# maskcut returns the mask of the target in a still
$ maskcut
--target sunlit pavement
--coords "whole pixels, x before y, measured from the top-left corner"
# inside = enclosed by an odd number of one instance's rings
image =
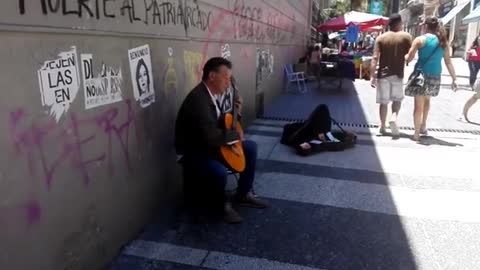
[[[378,121],[375,92],[366,81],[359,81],[343,90],[329,89],[317,90],[314,84],[310,84],[310,92],[304,95],[290,95],[279,98],[266,112],[267,119],[259,119],[248,129],[249,137],[259,144],[259,158],[255,188],[256,193],[270,201],[273,207],[266,210],[240,209],[245,222],[239,225],[227,225],[219,223],[191,224],[181,220],[166,230],[155,222],[149,225],[138,239],[126,246],[116,261],[112,263],[111,269],[456,269],[480,269],[480,210],[480,176],[478,169],[480,146],[480,127],[457,120],[464,102],[472,93],[467,91],[452,92],[445,88],[433,102],[430,120],[431,133],[419,143],[411,141],[412,102],[409,98],[405,100],[399,122],[403,136],[397,140],[389,136],[378,136],[374,126]],[[355,148],[341,152],[322,153],[308,157],[298,157],[288,148],[278,143],[284,122],[277,119],[302,119],[318,103],[329,103],[333,116],[347,128],[358,133],[358,143]],[[480,104],[472,112],[472,119],[480,122]],[[288,105],[288,111],[280,109]]]

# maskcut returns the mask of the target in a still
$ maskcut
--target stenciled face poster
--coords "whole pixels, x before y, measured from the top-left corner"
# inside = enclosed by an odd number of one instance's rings
[[[139,101],[142,108],[145,108],[155,102],[155,95],[153,81],[153,77],[150,52],[149,45],[144,45],[139,47],[128,50],[129,62],[135,100]]]

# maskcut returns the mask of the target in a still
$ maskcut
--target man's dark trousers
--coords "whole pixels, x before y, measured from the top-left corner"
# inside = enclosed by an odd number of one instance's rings
[[[223,208],[226,200],[225,189],[227,181],[228,173],[227,169],[223,163],[203,153],[187,153],[182,159],[182,163],[184,171],[184,184],[186,200],[189,208],[194,211],[201,207],[209,207],[215,214],[219,214],[223,213]],[[246,160],[246,168],[240,175],[236,195],[240,199],[248,193],[252,189],[255,173],[257,154],[257,145],[254,141],[246,140],[243,143],[243,148]]]

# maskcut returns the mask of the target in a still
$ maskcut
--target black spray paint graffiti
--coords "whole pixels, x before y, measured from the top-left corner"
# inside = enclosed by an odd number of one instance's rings
[[[234,38],[239,39],[255,40],[261,42],[265,40],[265,35],[262,30],[262,26],[260,22],[263,18],[263,11],[261,8],[257,7],[246,6],[243,0],[235,0],[233,12],[233,26],[235,30],[234,34]]]
[[[183,25],[186,30],[192,27],[205,31],[209,29],[210,24],[213,19],[213,15],[211,11],[203,10],[195,0],[194,5],[189,5],[183,0],[174,1],[152,0],[137,1],[133,0],[75,0],[71,1],[63,0],[39,0],[41,7],[41,11],[43,15],[55,14],[67,16],[70,15],[75,15],[82,18],[111,19],[117,18],[118,16],[127,17],[130,23],[142,22],[147,25]],[[18,0],[19,12],[22,16],[28,13],[28,1],[22,0]]]
[[[245,5],[244,0],[234,0],[233,17],[234,39],[246,39],[250,41],[263,42],[266,40],[276,43],[285,41],[286,37],[286,32],[290,31],[289,24],[296,24],[291,19],[277,12],[268,11],[264,11],[261,7]],[[292,30],[296,30],[293,27]]]
[[[78,15],[78,17],[85,17],[87,13],[90,17],[94,17],[100,19],[101,17],[114,18],[117,16],[111,13],[110,12],[111,7],[115,0],[92,0],[94,1],[84,0],[71,1],[63,0],[40,0],[41,10],[44,15],[48,15],[50,13],[60,13],[64,15]],[[26,13],[27,8],[25,0],[19,0],[19,10],[22,15]]]
[[[149,2],[148,6],[146,3],[145,23],[148,24],[156,24],[167,25],[171,24],[176,25],[184,25],[186,30],[191,27],[195,27],[204,31],[207,30],[213,18],[212,12],[203,11],[197,3],[195,6],[182,5],[182,1],[179,0],[177,5],[173,3],[157,0],[145,0],[145,3]]]

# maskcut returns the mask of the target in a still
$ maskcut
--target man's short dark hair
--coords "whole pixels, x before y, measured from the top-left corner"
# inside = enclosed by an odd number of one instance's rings
[[[202,80],[204,81],[208,80],[208,79],[210,72],[218,72],[219,69],[222,65],[228,67],[226,68],[232,69],[232,63],[228,60],[224,58],[220,57],[213,57],[206,62],[203,69],[203,73]]]
[[[396,13],[397,14],[392,14],[389,18],[389,27],[391,28],[397,26],[397,25],[402,23],[402,19],[401,15]]]

